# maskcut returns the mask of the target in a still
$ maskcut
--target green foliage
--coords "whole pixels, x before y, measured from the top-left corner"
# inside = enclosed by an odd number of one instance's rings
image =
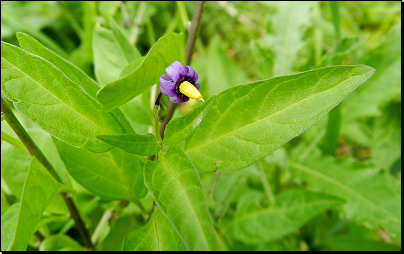
[[[6,43],[2,42],[2,54],[1,58],[2,72],[2,91],[7,98],[14,102],[15,107],[45,130],[49,132],[56,137],[72,145],[90,150],[96,152],[104,152],[110,150],[112,147],[95,138],[92,133],[103,134],[122,134],[126,131],[114,116],[101,107],[102,106],[85,93],[80,86],[70,80],[57,68],[47,61],[37,56],[31,54],[19,48]],[[66,125],[67,122],[72,122],[76,125]],[[81,128],[75,128],[75,126],[81,126]]]
[[[8,209],[1,219],[1,242],[2,250],[18,250],[22,251],[26,249],[29,241],[34,231],[36,225],[39,221],[44,211],[54,194],[56,194],[57,188],[55,179],[49,174],[41,163],[34,157],[31,162],[30,166],[24,186],[20,203],[16,203]],[[32,200],[36,200],[33,204]]]
[[[152,194],[155,201],[162,213],[167,217],[183,240],[184,247],[190,250],[216,250],[216,237],[211,218],[206,205],[205,197],[197,171],[185,154],[178,146],[173,146],[164,154],[159,153],[159,161],[148,161],[145,166],[144,171],[145,183]]]
[[[347,218],[356,220],[360,222],[366,222],[368,226],[375,228],[379,226],[383,226],[396,238],[401,238],[401,215],[400,211],[401,203],[401,189],[390,176],[383,171],[372,168],[366,165],[355,164],[348,159],[336,160],[330,157],[325,157],[314,162],[300,163],[290,162],[292,171],[296,176],[300,176],[308,183],[310,187],[328,194],[336,196],[347,200],[347,204],[343,206]]]
[[[130,233],[125,237],[122,250],[125,251],[181,251],[181,240],[170,223],[164,215],[155,208],[156,210],[152,215],[148,223],[144,226]]]
[[[231,88],[218,95],[216,102],[197,130],[187,139],[185,151],[195,165],[197,169],[203,172],[226,171],[239,170],[252,164],[274,151],[279,147],[309,128],[334,107],[353,90],[373,75],[375,69],[365,66],[341,66],[339,67],[329,67],[289,76],[284,76],[256,82]]]
[[[68,236],[64,235],[54,235],[45,239],[40,246],[39,250],[42,251],[84,251],[85,249],[79,243]]]
[[[380,250],[401,250],[401,86],[401,4],[393,1],[380,2],[205,2],[190,65],[198,74],[201,94],[208,99],[203,103],[193,100],[173,106],[165,95],[161,97],[157,113],[152,111],[159,92],[159,78],[174,60],[185,64],[186,40],[193,33],[191,24],[196,2],[78,1],[41,2],[3,1],[1,5],[1,35],[2,97],[35,144],[16,135],[21,132],[11,121],[8,114],[2,114],[1,173],[1,220],[2,250],[87,250],[73,219],[76,214],[56,192],[67,192],[98,251],[138,250],[240,250],[244,251],[281,250],[291,251]],[[63,184],[57,183],[38,160],[31,158],[24,146],[38,147],[58,174]],[[163,138],[155,136],[158,123]]]
[[[296,189],[292,189],[284,192],[277,196],[273,205],[267,208],[262,208],[259,203],[262,194],[258,192],[251,192],[247,193],[240,198],[237,207],[233,228],[233,233],[235,238],[247,244],[257,244],[266,242],[276,240],[290,233],[299,228],[317,215],[333,207],[344,203],[344,199],[339,199],[335,197]]]
[[[132,133],[131,134],[117,135],[118,136],[110,135],[96,135],[96,137],[102,140],[107,143],[117,147],[127,152],[132,153],[138,155],[142,155],[146,156],[155,154],[160,151],[160,147],[155,136],[149,133],[145,135],[140,135]]]
[[[72,147],[61,141],[54,139],[56,145],[61,158],[65,164],[68,171],[73,178],[84,187],[104,199],[109,200],[124,200],[126,199],[133,200],[137,198],[143,198],[146,194],[146,189],[143,182],[142,171],[144,163],[134,155],[117,148],[111,150],[105,153],[94,153],[78,148]]]
[[[216,99],[216,96],[212,96],[208,100],[192,111],[185,115],[181,117],[173,119],[167,126],[165,130],[165,135],[164,144],[169,146],[174,145],[178,143],[190,135],[199,125],[208,113],[214,103]]]
[[[161,38],[153,47],[152,47],[139,67],[126,76],[106,85],[98,92],[97,97],[106,109],[111,110],[125,103],[149,89],[153,85],[157,83],[159,77],[164,71],[166,67],[176,60],[183,63],[185,58],[183,42],[183,35],[179,34],[171,33]]]

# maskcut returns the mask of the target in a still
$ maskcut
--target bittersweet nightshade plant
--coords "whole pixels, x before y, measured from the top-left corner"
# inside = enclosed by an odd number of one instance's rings
[[[1,102],[2,120],[1,169],[1,250],[141,250],[366,250],[401,250],[401,107],[399,83],[401,79],[401,13],[397,3],[356,4],[346,8],[342,2],[334,2],[329,5],[317,2],[248,2],[220,2],[199,2],[74,1],[50,2],[12,2],[2,1],[2,21],[1,64]],[[23,24],[29,7],[40,4],[50,9],[53,33],[45,32]],[[374,26],[366,26],[368,14],[389,10],[388,26],[379,26],[384,16],[373,17]],[[343,19],[352,15],[351,9],[365,14],[341,23],[338,10],[343,7]],[[313,20],[326,24],[333,21],[336,33],[329,31],[328,27],[311,24]],[[71,42],[53,44],[54,33]],[[238,11],[236,20],[232,15],[217,15],[219,7],[223,12]],[[194,12],[191,23],[186,12],[194,6]],[[68,21],[56,22],[58,12]],[[41,23],[46,23],[46,15],[41,15]],[[85,17],[77,23],[73,17]],[[365,40],[370,33],[372,40]]]
[[[189,65],[183,66],[179,61],[175,61],[165,69],[167,73],[160,76],[160,90],[162,94],[168,96],[170,101],[173,103],[179,103],[188,101],[190,97],[191,98],[201,100],[203,101],[202,96],[199,92],[200,84],[195,83],[198,79],[198,75]]]

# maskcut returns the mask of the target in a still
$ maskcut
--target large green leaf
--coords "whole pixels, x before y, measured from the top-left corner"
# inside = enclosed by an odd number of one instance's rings
[[[187,114],[183,116],[174,119],[170,121],[166,127],[164,134],[165,139],[164,140],[164,144],[169,145],[173,145],[178,143],[187,137],[193,132],[195,128],[197,128],[209,111],[215,101],[216,96],[211,97],[205,102]]]
[[[96,135],[96,137],[102,140],[107,143],[119,148],[127,152],[139,155],[147,156],[156,154],[160,151],[160,147],[155,136],[153,134],[149,133],[142,135],[131,133],[132,134],[116,135]]]
[[[94,152],[104,152],[109,150],[113,147],[96,138],[93,134],[122,134],[126,132],[115,116],[103,109],[101,105],[87,94],[83,90],[80,86],[65,76],[57,67],[40,57],[31,54],[17,47],[7,43],[2,42],[1,55],[1,89],[4,94],[9,100],[13,101],[15,107],[27,117],[37,124],[52,135],[74,146],[84,148]]]
[[[171,32],[158,40],[149,51],[141,65],[137,69],[133,70],[130,74],[124,77],[106,85],[98,92],[97,96],[99,100],[107,110],[111,110],[125,103],[146,91],[155,84],[159,82],[159,77],[163,74],[165,74],[165,69],[175,61],[177,60],[184,63],[185,57],[183,34],[178,34]]]
[[[241,169],[250,165],[269,154],[313,125],[341,101],[358,86],[367,80],[374,73],[374,69],[369,66],[340,66],[328,67],[292,75],[277,77],[231,88],[219,94],[215,103],[204,120],[186,141],[185,151],[199,171],[212,172],[217,170],[226,171],[232,171]]]
[[[74,82],[81,86],[87,93],[92,98],[96,99],[96,93],[100,88],[99,84],[92,79],[80,69],[76,66],[61,57],[52,51],[41,44],[36,40],[28,35],[23,33],[17,33],[17,37],[19,41],[21,48],[31,53],[41,57],[48,61],[54,65],[58,68],[63,71],[64,74]],[[128,122],[118,108],[110,112],[115,115],[128,133],[132,133],[133,131]]]
[[[147,225],[133,231],[125,236],[122,249],[124,251],[181,251],[181,240],[178,235],[175,231],[173,227],[164,215],[157,209],[155,209]]]
[[[106,153],[94,153],[78,148],[70,146],[58,140],[54,139],[56,145],[59,153],[67,169],[72,177],[85,188],[97,195],[106,200],[133,200],[136,198],[142,198],[146,195],[147,190],[143,182],[142,168],[144,164],[137,156],[116,148]]]
[[[347,200],[348,202],[343,207],[347,217],[364,223],[373,228],[380,226],[384,226],[388,231],[397,237],[401,237],[401,191],[400,186],[393,177],[385,172],[371,168],[366,165],[356,164],[349,158],[337,160],[331,157],[325,157],[305,163],[289,162],[294,175],[302,177],[307,182],[309,188],[321,191]]]
[[[95,96],[100,87],[97,83],[81,70],[77,67],[71,63],[44,46],[32,37],[24,33],[19,32],[16,36],[22,49],[28,52],[41,57],[48,61],[54,65],[58,68],[68,77],[74,82],[78,84],[83,87],[86,92],[92,97],[95,98]]]
[[[259,204],[260,198],[262,194],[255,191],[248,193],[241,198],[238,203],[233,228],[233,232],[236,239],[248,244],[257,244],[275,240],[293,232],[302,226],[311,219],[325,211],[333,207],[344,203],[343,200],[332,196],[296,189],[292,189],[284,192],[277,196],[273,205],[268,208],[261,208]]]
[[[216,237],[212,220],[209,214],[203,190],[199,176],[195,168],[192,163],[178,146],[171,146],[165,155],[161,153],[158,156],[158,161],[148,161],[144,168],[145,184],[153,196],[156,203],[159,206],[160,210],[169,220],[181,237],[184,246],[190,250],[216,250]]]
[[[41,163],[34,157],[31,162],[30,166],[24,186],[22,195],[21,202],[15,204],[7,210],[7,211],[1,218],[1,250],[14,250],[25,251],[27,247],[36,225],[39,221],[45,209],[53,197],[57,192],[57,185],[55,180],[47,171]]]

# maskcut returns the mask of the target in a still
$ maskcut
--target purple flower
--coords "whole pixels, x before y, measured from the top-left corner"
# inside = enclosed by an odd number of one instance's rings
[[[203,101],[202,96],[198,91],[201,84],[195,84],[198,79],[198,75],[189,65],[183,66],[179,61],[175,61],[164,70],[168,73],[160,76],[160,90],[162,94],[168,96],[170,101],[173,103],[179,103],[188,101],[190,97],[196,99]]]

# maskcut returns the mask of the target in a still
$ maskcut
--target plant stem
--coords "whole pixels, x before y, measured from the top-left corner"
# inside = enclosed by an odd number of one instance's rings
[[[192,54],[195,43],[198,33],[200,25],[201,17],[203,12],[204,4],[205,6],[205,1],[198,1],[196,4],[194,14],[193,14],[191,26],[189,27],[186,48],[185,52],[186,56],[186,65],[190,65],[192,58]],[[175,103],[171,103],[171,101],[167,109],[167,116],[163,123],[160,126],[160,131],[159,131],[161,138],[164,138],[164,131],[166,126],[171,119],[177,106],[177,104]]]
[[[201,17],[203,12],[204,4],[205,6],[205,1],[198,1],[196,4],[195,9],[192,20],[191,27],[190,25],[187,41],[185,55],[186,53],[186,65],[190,65],[191,62],[194,45],[197,37],[200,25]]]
[[[267,178],[265,173],[264,168],[262,164],[262,161],[259,161],[258,166],[260,170],[260,175],[261,181],[264,187],[266,194],[268,198],[269,203],[269,207],[270,205],[271,207],[275,200],[274,195]]]
[[[38,160],[49,172],[58,182],[62,183],[61,179],[56,172],[53,167],[46,158],[40,149],[39,149],[15,116],[12,111],[9,107],[3,97],[1,99],[1,111],[5,116],[7,122],[20,139],[30,154],[31,156],[35,156]],[[71,200],[70,194],[62,192],[60,193],[70,212],[70,214],[73,219],[74,220],[78,230],[82,236],[87,248],[94,250],[96,249],[92,244],[89,234],[72,199]]]

